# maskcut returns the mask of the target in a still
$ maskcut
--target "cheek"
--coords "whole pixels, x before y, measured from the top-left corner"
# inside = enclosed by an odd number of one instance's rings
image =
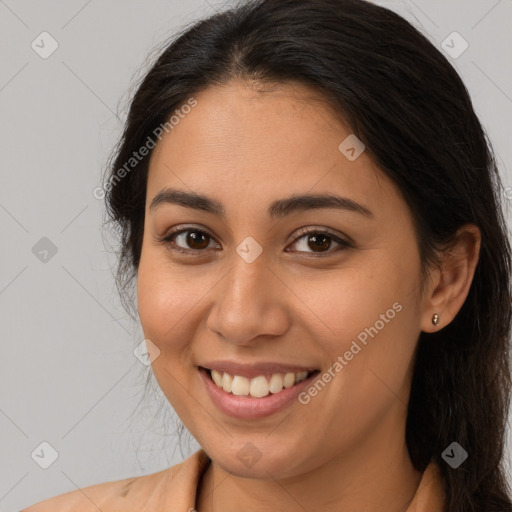
[[[145,337],[150,339],[162,350],[168,350],[166,341],[170,339],[177,341],[182,337],[176,334],[187,325],[182,321],[191,311],[198,299],[192,283],[180,278],[180,274],[170,269],[166,269],[166,264],[160,261],[157,255],[153,255],[148,252],[142,254],[137,277],[137,298],[139,318]]]
[[[145,338],[151,340],[159,349],[159,355],[152,361],[152,371],[163,393],[182,419],[188,421],[189,395],[182,392],[190,378],[188,373],[190,366],[189,341],[193,336],[193,331],[196,324],[189,321],[191,311],[198,300],[197,294],[193,293],[194,288],[181,283],[174,272],[167,270],[157,262],[157,258],[147,253],[141,257],[137,278],[137,299],[140,322]]]
[[[382,265],[374,265],[367,261],[356,266],[340,268],[328,273],[323,273],[308,279],[300,278],[294,288],[309,311],[312,321],[318,322],[318,327],[324,335],[324,339],[331,340],[329,344],[331,349],[337,349],[348,341],[353,339],[366,328],[372,326],[378,321],[381,327],[380,315],[388,313],[387,317],[394,319],[397,307],[393,308],[395,302],[403,302],[406,294],[402,284],[404,277],[392,272],[392,270]]]
[[[375,264],[362,267],[345,268],[323,276],[321,280],[302,281],[297,288],[297,295],[308,298],[305,302],[314,315],[308,314],[311,331],[332,363],[339,362],[333,370],[336,375],[342,375],[335,386],[351,388],[350,393],[367,399],[375,387],[398,389],[404,384],[419,333],[419,313],[416,306],[415,293],[410,293],[416,278],[414,262],[400,267],[390,259],[387,263],[382,260]],[[313,322],[317,327],[313,331]],[[354,391],[355,384],[358,390]]]

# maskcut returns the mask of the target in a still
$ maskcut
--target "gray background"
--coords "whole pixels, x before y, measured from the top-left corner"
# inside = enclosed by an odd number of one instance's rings
[[[93,197],[107,158],[120,133],[126,113],[126,99],[135,78],[149,68],[149,53],[178,28],[220,8],[223,2],[196,0],[105,1],[87,0],[29,2],[18,0],[0,0],[0,72],[1,150],[0,224],[2,243],[2,263],[0,267],[0,303],[2,334],[0,405],[0,511],[15,511],[43,499],[93,484],[155,472],[181,461],[199,446],[192,440],[179,451],[171,406],[158,407],[164,399],[154,380],[147,400],[138,408],[148,370],[132,353],[143,338],[139,325],[133,323],[121,306],[112,276],[115,259],[102,237],[103,202]],[[401,13],[431,39],[437,47],[455,30],[469,43],[469,48],[457,58],[449,57],[467,85],[477,111],[495,147],[505,186],[512,186],[510,127],[512,108],[512,74],[510,65],[512,0],[405,0],[378,2]],[[38,36],[46,30],[60,46],[45,60],[30,46],[34,40],[39,52],[51,50],[50,40]],[[58,458],[45,470],[38,465],[50,460],[51,451],[39,445],[46,440],[58,453]],[[506,200],[507,218],[511,222],[510,200]],[[512,200],[512,188],[505,189],[502,194]],[[460,42],[453,42],[454,50],[461,49]]]

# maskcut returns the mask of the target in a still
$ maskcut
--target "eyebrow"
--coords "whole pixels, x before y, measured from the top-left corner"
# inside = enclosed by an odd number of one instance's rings
[[[351,199],[335,195],[327,194],[307,194],[305,195],[295,195],[272,202],[268,208],[267,213],[270,218],[282,218],[295,213],[315,209],[331,208],[344,210],[358,213],[370,218],[374,218],[373,213],[365,206]],[[176,204],[184,207],[207,212],[218,216],[225,217],[225,210],[222,204],[216,200],[201,194],[170,188],[164,188],[155,195],[150,205],[150,211],[154,210],[161,205],[166,204]]]

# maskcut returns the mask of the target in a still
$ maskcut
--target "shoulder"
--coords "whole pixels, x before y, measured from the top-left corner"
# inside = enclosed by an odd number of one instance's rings
[[[159,472],[143,476],[96,484],[69,492],[44,500],[25,508],[20,512],[97,512],[101,510],[105,512],[125,512],[135,510],[141,510],[151,499],[151,505],[160,496],[170,497],[168,493],[171,481],[178,480],[182,469],[185,464],[191,466],[189,459],[198,459],[198,452],[185,461]]]
[[[41,501],[22,510],[21,512],[89,512],[101,510],[116,512],[123,510],[123,505],[133,507],[137,504],[136,498],[141,499],[149,494],[150,489],[158,485],[158,480],[162,478],[162,473],[170,471],[169,469],[162,472],[140,477],[136,477],[96,484],[69,492]]]
[[[82,488],[41,501],[24,509],[20,512],[99,512],[126,512],[136,510],[140,512],[144,510],[174,510],[173,506],[177,503],[189,503],[194,501],[198,482],[201,475],[209,465],[210,459],[201,448],[182,462],[162,471],[143,476],[97,484]]]

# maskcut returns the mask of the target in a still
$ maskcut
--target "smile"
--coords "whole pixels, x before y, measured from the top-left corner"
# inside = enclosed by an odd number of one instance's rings
[[[285,368],[281,365],[262,365],[251,367],[227,364],[216,364],[216,369],[198,366],[199,374],[209,398],[219,411],[228,416],[234,417],[245,420],[253,420],[266,417],[291,407],[297,400],[298,395],[319,374],[319,370],[309,370],[305,368],[287,368],[283,371],[277,371]]]
[[[310,376],[314,372],[302,371],[298,372],[278,373],[257,376],[252,378],[248,378],[240,375],[232,375],[226,372],[222,372],[215,370],[207,370],[208,375],[219,388],[226,392],[238,396],[250,396],[256,398],[263,398],[270,394],[277,394],[301,382]]]

